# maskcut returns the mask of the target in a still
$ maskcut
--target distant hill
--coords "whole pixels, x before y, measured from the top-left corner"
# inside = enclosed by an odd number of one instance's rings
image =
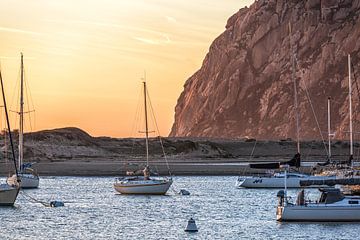
[[[145,140],[137,138],[125,138],[93,137],[82,130],[77,128],[61,128],[59,129],[47,130],[25,134],[24,141],[25,146],[24,151],[25,161],[30,162],[56,162],[69,161],[74,162],[103,161],[130,162],[138,162],[145,163]],[[253,139],[218,139],[196,138],[163,138],[162,140],[165,152],[169,162],[206,162],[219,161],[223,162],[246,161],[267,161],[273,159],[280,160],[292,157],[295,152],[296,144],[290,139],[271,141],[263,141],[257,142]],[[326,152],[322,143],[313,141],[302,142],[303,160],[316,160],[325,161]],[[154,138],[150,138],[149,147],[150,159],[154,162],[164,162],[162,149],[158,137]],[[334,159],[346,159],[348,153],[349,145],[347,142],[335,141],[333,145],[333,153]],[[4,138],[1,134],[0,141],[0,145],[3,150],[4,142]],[[17,152],[17,139],[14,132],[15,142],[15,149]],[[359,149],[360,145],[357,142],[354,147]],[[0,155],[4,155],[4,151],[0,151]],[[252,157],[249,156],[253,153]]]
[[[332,112],[332,129],[336,131],[336,139],[348,139],[348,79],[347,54],[351,53],[354,70],[353,79],[353,103],[355,116],[354,127],[358,133],[360,129],[360,103],[359,99],[360,69],[360,0],[294,0],[290,1],[278,0],[257,0],[250,7],[241,9],[228,20],[225,31],[212,43],[200,69],[185,82],[184,90],[178,100],[175,110],[175,119],[170,136],[175,137],[201,137],[234,138],[247,136],[251,138],[264,139],[295,138],[295,127],[293,101],[294,95],[291,68],[288,24],[292,26],[292,39],[297,59],[296,76],[298,81],[301,122],[301,139],[321,139],[312,111],[305,92],[306,85],[322,131],[327,132],[327,99],[329,95],[333,99]]]

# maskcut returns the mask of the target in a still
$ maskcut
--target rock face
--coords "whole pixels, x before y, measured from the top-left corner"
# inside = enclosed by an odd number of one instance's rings
[[[298,88],[299,110],[301,118],[301,139],[321,139],[320,131],[325,137],[327,129],[327,99],[329,95],[333,99],[332,110],[332,127],[337,139],[348,138],[349,119],[348,108],[348,78],[347,53],[351,54],[353,69],[353,88],[354,130],[359,129],[360,91],[360,53],[360,0],[258,0],[249,7],[241,9],[228,20],[225,31],[212,43],[200,69],[186,81],[184,88],[175,109],[175,121],[169,136],[238,138],[246,136],[263,139],[295,138],[295,130],[294,91],[292,78],[290,38],[296,58],[296,68],[295,72]],[[319,130],[313,112],[316,116],[321,130]],[[291,24],[292,34],[288,32]]]

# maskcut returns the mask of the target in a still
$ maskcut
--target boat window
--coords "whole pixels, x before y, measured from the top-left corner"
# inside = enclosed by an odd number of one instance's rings
[[[288,178],[295,178],[299,176],[296,175],[288,175]]]
[[[349,204],[359,204],[359,202],[358,201],[350,200],[349,199]]]

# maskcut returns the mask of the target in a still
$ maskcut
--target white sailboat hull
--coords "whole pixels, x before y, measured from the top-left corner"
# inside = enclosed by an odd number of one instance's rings
[[[237,182],[237,186],[243,188],[283,188],[285,187],[285,183],[284,178],[272,177],[240,177]],[[307,177],[295,177],[287,178],[286,182],[287,186],[287,188],[300,188],[300,180],[323,180],[336,178],[333,175],[332,177],[326,176],[309,176]],[[327,186],[325,185],[319,185],[315,186],[310,186],[315,188]]]
[[[6,184],[1,184],[0,187],[0,206],[13,206],[16,200],[17,196],[19,192],[19,188],[17,187],[13,187]]]
[[[21,173],[20,172],[19,177],[21,181],[20,184],[20,188],[38,188],[39,186],[39,176],[29,173]],[[12,186],[18,185],[17,184],[17,177],[15,174],[13,175],[7,179],[7,183]]]
[[[325,206],[327,205],[321,206],[299,206],[296,205],[292,206],[278,207],[277,212],[277,220],[280,221],[327,221],[325,222],[332,221],[360,221],[360,206]]]
[[[163,179],[159,180],[155,179],[151,179],[149,180],[141,180],[121,181],[117,181],[114,185],[114,189],[118,192],[122,194],[129,194],[150,195],[162,195],[166,194],[172,183],[172,179]]]

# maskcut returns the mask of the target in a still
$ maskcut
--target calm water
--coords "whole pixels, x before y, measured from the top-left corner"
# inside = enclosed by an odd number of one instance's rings
[[[352,223],[279,223],[275,221],[276,194],[277,190],[266,190],[238,189],[233,186],[237,177],[175,177],[173,186],[176,190],[183,188],[191,192],[191,196],[179,196],[170,191],[168,196],[125,196],[116,194],[112,187],[113,177],[42,177],[41,182],[41,188],[34,190],[28,190],[27,193],[42,200],[60,200],[65,202],[65,207],[53,208],[47,208],[37,203],[30,203],[21,195],[17,198],[16,206],[12,208],[0,208],[0,239],[281,239],[359,239],[358,229],[360,224]],[[199,229],[199,233],[189,233],[183,232],[189,217],[195,217]],[[291,195],[296,192],[290,191]]]

